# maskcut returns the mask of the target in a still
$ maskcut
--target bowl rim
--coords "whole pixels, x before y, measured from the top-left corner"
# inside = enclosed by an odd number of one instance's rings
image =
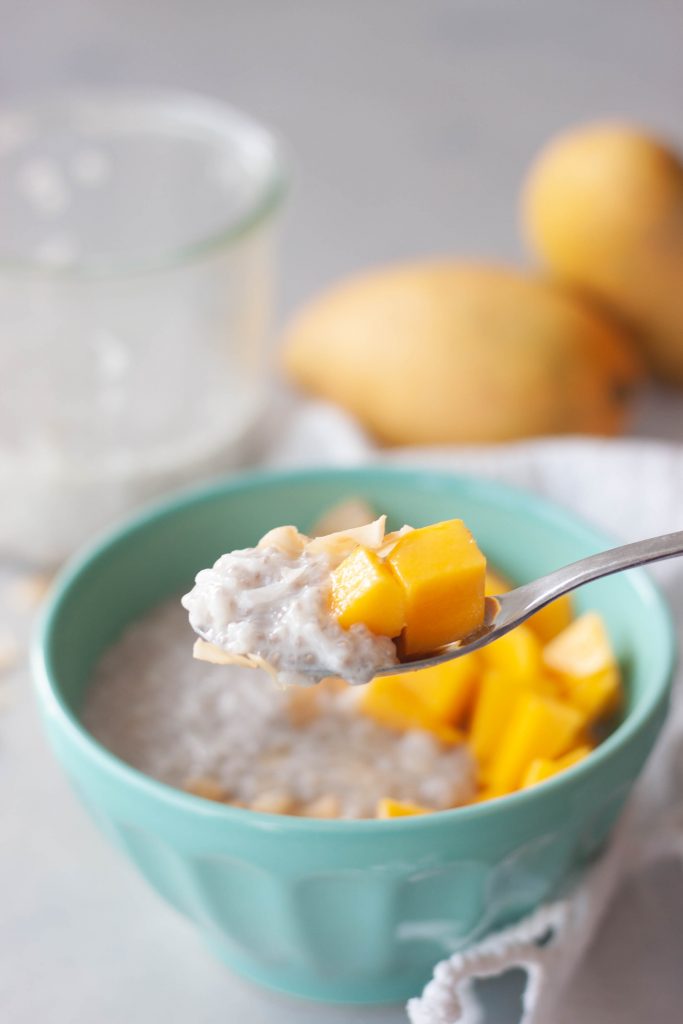
[[[131,766],[101,744],[64,702],[52,660],[52,642],[62,605],[82,574],[101,558],[132,535],[181,510],[202,505],[229,494],[281,485],[296,485],[342,478],[357,481],[385,478],[408,483],[455,483],[465,496],[468,492],[517,511],[533,509],[534,517],[584,538],[589,545],[612,546],[615,540],[560,505],[527,489],[485,477],[442,470],[372,464],[358,467],[310,467],[303,469],[251,470],[178,491],[163,500],[152,503],[81,548],[57,574],[33,633],[30,658],[37,699],[49,718],[56,721],[82,755],[125,784],[166,805],[200,817],[280,832],[303,830],[310,833],[344,834],[436,828],[485,817],[544,799],[565,786],[590,775],[594,768],[608,760],[654,717],[670,688],[677,660],[676,632],[670,608],[658,587],[643,568],[629,571],[629,583],[654,610],[661,628],[660,656],[657,675],[636,711],[631,713],[581,762],[535,786],[503,796],[434,813],[391,819],[318,819],[266,813],[209,801],[160,781]]]

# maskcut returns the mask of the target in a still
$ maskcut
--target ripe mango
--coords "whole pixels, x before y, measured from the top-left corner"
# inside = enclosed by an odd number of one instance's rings
[[[406,622],[406,600],[403,588],[387,566],[373,551],[359,546],[331,572],[331,611],[345,630],[356,624],[364,624],[373,633],[393,638],[400,634]]]
[[[463,638],[481,626],[484,620],[484,597],[486,562],[473,537],[462,521],[453,519],[410,531],[400,538],[387,556],[386,563],[403,588],[405,596],[405,627],[401,640],[404,653],[408,655],[428,653],[443,645]]]
[[[413,691],[416,695],[429,709],[440,722],[451,725],[461,725],[471,708],[474,701],[479,681],[480,663],[478,656],[474,653],[425,669],[410,673],[405,673],[400,676],[402,683]]]
[[[286,331],[283,356],[286,372],[306,391],[337,403],[356,416],[380,441],[390,444],[465,443],[494,442],[537,435],[577,433],[616,435],[626,428],[633,394],[641,374],[639,361],[625,332],[582,300],[539,278],[501,267],[443,260],[379,269],[341,283],[315,299],[296,315]]]
[[[528,619],[527,625],[536,633],[542,644],[548,643],[561,632],[569,626],[573,618],[573,608],[571,595],[565,594],[541,609]]]
[[[560,773],[585,759],[590,753],[593,748],[588,743],[573,749],[561,757],[553,759],[547,758],[537,758],[530,763],[523,777],[520,788],[524,789],[537,784]]]
[[[430,809],[410,802],[396,800],[391,798],[383,798],[378,802],[376,816],[381,819],[386,819],[418,815],[423,814],[430,813]]]
[[[511,718],[516,708],[519,699],[531,693],[536,693],[547,696],[556,696],[557,692],[551,681],[543,675],[527,677],[516,675],[509,675],[499,669],[487,669],[481,679],[469,731],[468,742],[485,775],[487,766],[494,757],[508,730]]]
[[[618,708],[623,696],[620,673],[605,625],[599,613],[588,611],[544,645],[531,620],[492,644],[448,663],[401,675],[377,677],[360,692],[359,710],[384,726],[395,730],[424,729],[445,745],[466,742],[477,764],[479,790],[472,802],[489,800],[531,786],[560,773],[585,758],[595,746],[591,726]],[[391,817],[427,810],[387,798],[378,805],[378,816]],[[506,580],[487,567],[485,585],[489,593],[504,592]],[[557,628],[571,613],[571,605],[559,602],[552,627]]]
[[[557,280],[590,294],[629,325],[654,369],[663,377],[683,386],[683,162],[669,146],[632,125],[618,122],[586,124],[565,132],[545,147],[530,170],[522,196],[522,218],[531,249]]]
[[[537,758],[553,759],[567,753],[575,744],[585,725],[585,717],[569,705],[552,698],[532,693],[526,693],[518,698],[513,712],[506,725],[504,736],[494,754],[487,773],[487,782],[491,792],[500,795],[513,791],[520,786],[530,763]]]
[[[594,612],[587,612],[577,619],[544,648],[543,659],[545,666],[557,677],[560,691],[565,699],[585,714],[590,723],[614,713],[621,703],[622,695],[620,670],[604,623],[600,615]]]
[[[497,670],[513,679],[530,680],[538,678],[542,671],[542,650],[540,641],[532,629],[522,624],[481,650],[480,655],[486,668]]]
[[[442,721],[412,687],[405,683],[402,676],[385,676],[375,678],[363,688],[359,706],[362,712],[387,728],[399,731],[418,729],[430,732],[441,742],[447,745],[464,742],[464,734],[454,727]]]

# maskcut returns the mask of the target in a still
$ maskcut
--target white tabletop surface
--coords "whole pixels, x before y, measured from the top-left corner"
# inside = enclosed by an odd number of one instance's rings
[[[663,0],[602,0],[594,4],[554,0],[375,0],[345,3],[328,0],[116,0],[62,0],[49,4],[0,0],[0,85],[3,96],[81,83],[170,85],[212,93],[243,107],[280,129],[294,153],[295,181],[287,224],[282,275],[282,313],[333,277],[375,261],[445,252],[521,261],[515,205],[519,181],[534,150],[553,130],[573,121],[619,112],[638,118],[683,142],[681,115],[683,6]],[[327,1008],[272,996],[236,978],[204,952],[192,929],[157,899],[93,828],[69,791],[39,732],[26,673],[20,670],[0,683],[0,798],[0,1021],[9,1024],[147,1024],[151,1022],[325,1024],[393,1024],[406,1019],[401,1008],[363,1009]],[[673,1024],[682,1018],[683,880],[672,866],[625,889],[597,939],[557,1021]],[[649,394],[635,428],[639,434],[683,440],[682,400],[659,391]],[[493,1024],[515,1020],[512,985],[489,1000]]]

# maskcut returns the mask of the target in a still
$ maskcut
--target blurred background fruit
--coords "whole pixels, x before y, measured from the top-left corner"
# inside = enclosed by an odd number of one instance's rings
[[[584,290],[633,326],[640,346],[659,376],[683,386],[683,164],[672,148],[627,123],[607,122],[582,125],[557,137],[546,146],[531,169],[522,195],[523,226],[533,252],[556,279]]]
[[[356,416],[375,437],[388,444],[422,444],[496,442],[543,434],[591,433],[614,436],[625,429],[642,370],[626,331],[582,299],[536,276],[501,267],[460,262],[432,261],[373,270],[337,285],[309,303],[292,319],[285,336],[284,363],[290,377],[308,392],[337,403]]]

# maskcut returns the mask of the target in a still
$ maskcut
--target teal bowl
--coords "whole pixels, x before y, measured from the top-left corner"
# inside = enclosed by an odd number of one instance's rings
[[[250,812],[201,800],[148,778],[103,749],[79,723],[79,711],[94,662],[128,623],[164,598],[188,588],[196,571],[228,549],[249,545],[274,524],[292,522],[305,530],[321,512],[351,494],[363,497],[397,524],[423,525],[458,515],[469,524],[493,564],[515,581],[525,581],[609,545],[610,541],[565,512],[530,494],[490,482],[440,473],[382,468],[248,475],[176,498],[136,518],[83,553],[60,575],[34,642],[34,665],[39,704],[49,740],[80,798],[98,824],[166,900],[197,925],[207,945],[234,969],[264,985],[318,1000],[377,1003],[403,999],[420,991],[438,960],[527,913],[566,888],[604,844],[664,721],[674,660],[674,639],[667,607],[648,577],[639,570],[598,582],[577,594],[579,607],[598,609],[605,617],[627,679],[627,711],[621,724],[586,761],[535,788],[498,800],[428,816],[384,821],[322,821]]]

